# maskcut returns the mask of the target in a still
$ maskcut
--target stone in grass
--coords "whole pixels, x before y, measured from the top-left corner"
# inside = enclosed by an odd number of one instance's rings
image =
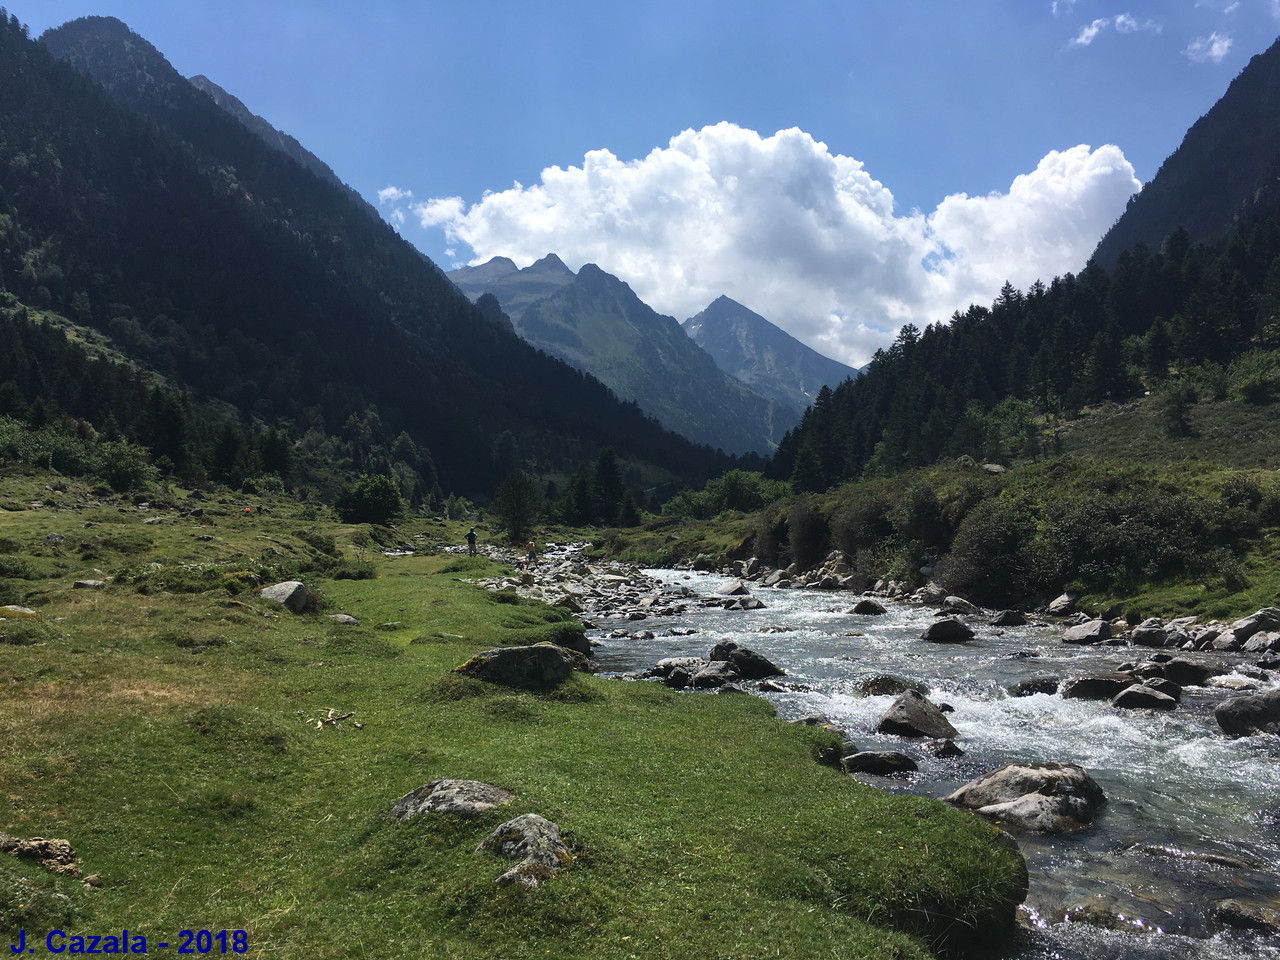
[[[1106,798],[1098,784],[1080,766],[1053,762],[1008,764],[966,784],[944,799],[949,803],[1033,832],[1059,834],[1079,831],[1091,824]]]
[[[534,888],[573,861],[573,857],[561,837],[559,827],[554,823],[536,814],[525,814],[499,826],[477,847],[475,852],[490,851],[510,858],[520,858],[520,862],[497,879],[498,884],[514,884],[527,889]]]
[[[73,582],[73,589],[80,589],[97,590],[105,588],[106,584],[104,580],[88,579],[86,580],[78,580]]]
[[[565,680],[575,669],[588,670],[587,660],[581,653],[547,642],[532,645],[491,649],[480,652],[466,662],[455,668],[454,672],[490,682],[514,687],[541,688],[553,686]]]
[[[423,813],[452,814],[466,819],[474,818],[493,808],[510,802],[515,794],[496,786],[479,781],[452,779],[440,779],[423,785],[398,800],[391,809],[392,816],[401,820]]]
[[[359,626],[359,620],[348,614],[334,614],[329,616],[331,620],[340,625],[351,626]]]
[[[925,697],[913,690],[908,690],[899,696],[880,720],[877,728],[877,732],[911,738],[953,739],[959,736],[940,709]]]
[[[308,595],[305,585],[297,581],[287,581],[262,588],[260,595],[262,599],[275,602],[284,606],[294,613],[301,613],[306,609],[308,601]]]

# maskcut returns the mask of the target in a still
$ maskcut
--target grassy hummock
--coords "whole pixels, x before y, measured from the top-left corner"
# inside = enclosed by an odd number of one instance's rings
[[[366,529],[317,519],[315,509],[279,500],[259,517],[238,501],[205,503],[200,518],[113,501],[90,507],[91,492],[74,482],[7,475],[0,480],[4,502],[29,508],[0,513],[0,590],[37,613],[42,628],[0,648],[0,831],[20,837],[65,837],[101,889],[0,856],[0,938],[26,929],[29,944],[51,927],[73,933],[146,935],[150,949],[186,930],[246,930],[249,954],[276,957],[618,957],[928,957],[946,944],[984,943],[995,925],[1010,923],[1026,879],[1021,859],[991,825],[926,799],[883,794],[813,761],[833,733],[781,722],[760,698],[676,694],[659,686],[578,675],[546,692],[501,688],[451,672],[480,649],[556,638],[575,628],[560,609],[491,594],[465,581],[499,571],[489,561],[428,553],[386,558],[357,548]],[[558,823],[574,857],[572,865],[532,892],[496,885],[511,863],[474,848],[496,825],[530,811]],[[399,823],[388,814],[396,798],[439,777],[483,780],[514,791],[516,800],[473,821],[428,815]],[[318,608],[297,616],[261,601],[254,586],[274,576],[304,581]],[[415,546],[460,533],[420,520],[394,532]],[[331,579],[339,564],[370,564],[373,577]],[[75,579],[108,579],[104,589],[72,589]],[[337,612],[356,617],[359,627],[333,622]]]

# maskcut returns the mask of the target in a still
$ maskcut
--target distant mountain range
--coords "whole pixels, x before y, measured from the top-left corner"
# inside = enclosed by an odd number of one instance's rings
[[[1120,253],[1141,243],[1154,250],[1179,227],[1186,230],[1192,242],[1216,241],[1280,198],[1280,40],[1253,58],[1214,106],[1189,129],[1177,150],[1165,160],[1153,179],[1131,199],[1125,212],[1100,241],[1093,258],[1107,270],[1115,266]]]
[[[720,369],[762,394],[801,411],[812,405],[823,385],[833,388],[845,380],[859,376],[860,371],[818,353],[761,316],[726,296],[721,296],[700,313],[682,323],[686,333],[713,357]]]
[[[554,253],[521,270],[507,258],[496,258],[484,264],[451,272],[449,276],[470,298],[492,293],[511,318],[517,331],[533,345],[597,377],[624,400],[632,401],[666,427],[691,439],[733,453],[768,453],[800,417],[797,408],[756,392],[719,368],[711,356],[690,339],[673,318],[658,314],[639,299],[626,283],[589,263],[575,275]]]

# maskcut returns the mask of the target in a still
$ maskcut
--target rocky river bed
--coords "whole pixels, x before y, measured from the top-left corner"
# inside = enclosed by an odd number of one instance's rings
[[[705,696],[739,689],[771,700],[783,720],[821,718],[847,738],[851,753],[905,755],[914,767],[890,775],[850,774],[878,788],[941,797],[1005,764],[1057,762],[1085,769],[1107,798],[1093,822],[1076,832],[1048,834],[1012,827],[1032,874],[1031,890],[1022,912],[1024,939],[1010,958],[1172,957],[1177,958],[1280,958],[1280,737],[1231,725],[1259,721],[1232,717],[1230,708],[1280,689],[1272,663],[1280,646],[1280,613],[1231,624],[1109,622],[1070,612],[1070,598],[1061,598],[1057,615],[988,611],[939,594],[909,594],[897,585],[850,582],[837,557],[808,575],[741,566],[716,572],[639,570],[624,564],[588,563],[576,547],[553,547],[528,571],[490,583],[567,607],[588,624],[597,671],[624,681],[665,682]],[[887,732],[882,720],[908,687],[944,709],[957,750],[937,749],[939,741]],[[759,680],[734,677],[711,660],[711,648],[728,643],[751,649],[785,673]],[[675,684],[659,662],[679,661],[684,676]],[[948,634],[949,643],[923,640],[930,631]]]

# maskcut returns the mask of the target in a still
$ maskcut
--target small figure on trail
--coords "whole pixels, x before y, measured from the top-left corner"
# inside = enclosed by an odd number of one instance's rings
[[[527,546],[527,567],[531,569],[536,561],[537,549],[535,539],[529,539]]]
[[[474,528],[471,528],[465,536],[468,546],[468,555],[475,556],[477,552],[476,544],[477,540],[477,536]]]

